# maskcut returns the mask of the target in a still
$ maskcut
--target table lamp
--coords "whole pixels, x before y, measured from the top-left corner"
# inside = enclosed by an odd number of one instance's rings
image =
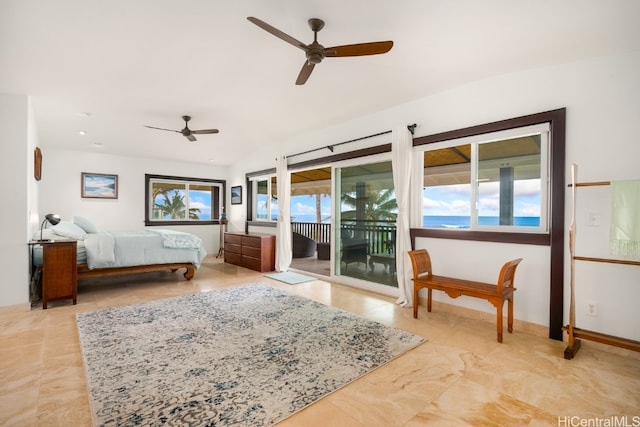
[[[48,241],[51,239],[43,239],[43,229],[46,223],[48,222],[52,225],[54,226],[58,224],[61,220],[60,216],[56,214],[47,214],[44,219],[41,225],[41,229],[39,242],[40,241]]]

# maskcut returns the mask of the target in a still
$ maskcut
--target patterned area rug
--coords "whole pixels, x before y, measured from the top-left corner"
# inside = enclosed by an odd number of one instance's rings
[[[297,273],[295,272],[287,271],[283,272],[267,274],[264,276],[289,284],[297,284],[316,280],[316,278]]]
[[[87,375],[94,424],[119,426],[158,425],[220,426],[263,426],[275,423],[420,344],[423,338],[354,315],[262,284],[251,284],[238,287],[128,306],[77,314],[77,322]]]

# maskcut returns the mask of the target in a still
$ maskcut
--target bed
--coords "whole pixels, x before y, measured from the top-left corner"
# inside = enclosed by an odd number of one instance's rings
[[[43,239],[73,239],[77,241],[77,259],[78,279],[167,270],[174,271],[185,268],[184,276],[186,280],[191,280],[206,254],[200,238],[192,234],[164,229],[148,229],[137,231],[98,231],[86,218],[74,217],[72,222],[62,221],[53,227],[43,230]],[[42,264],[42,247],[33,245],[33,261],[36,268]],[[36,238],[40,238],[40,230]]]

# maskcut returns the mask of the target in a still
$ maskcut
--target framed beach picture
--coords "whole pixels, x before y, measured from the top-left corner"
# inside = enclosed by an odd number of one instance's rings
[[[242,204],[242,186],[232,186],[231,189],[231,204]]]
[[[118,199],[118,175],[108,174],[91,173],[81,172],[81,198],[97,198]]]

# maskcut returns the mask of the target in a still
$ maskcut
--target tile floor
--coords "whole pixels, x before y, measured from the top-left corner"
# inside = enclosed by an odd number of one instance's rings
[[[575,360],[563,360],[564,343],[522,331],[516,321],[514,334],[505,334],[504,344],[496,343],[494,323],[453,314],[435,303],[432,314],[421,308],[419,320],[413,320],[411,310],[398,307],[391,298],[319,280],[292,286],[266,278],[262,274],[223,263],[209,256],[192,281],[186,282],[179,273],[148,273],[136,276],[96,279],[80,282],[77,306],[65,301],[52,302],[49,309],[17,307],[0,308],[0,426],[91,426],[91,418],[83,365],[75,321],[75,313],[261,281],[289,291],[425,337],[429,341],[279,423],[280,427],[299,426],[458,426],[517,426],[640,425],[640,358],[638,354],[585,341]]]

